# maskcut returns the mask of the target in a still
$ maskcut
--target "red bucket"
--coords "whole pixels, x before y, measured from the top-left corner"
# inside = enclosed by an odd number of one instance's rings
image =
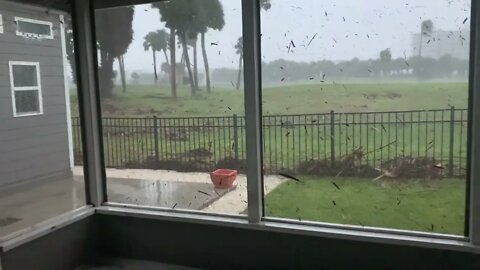
[[[238,172],[235,170],[222,169],[218,169],[213,172],[210,173],[211,180],[215,187],[215,188],[226,189],[233,187],[233,184],[236,178]]]

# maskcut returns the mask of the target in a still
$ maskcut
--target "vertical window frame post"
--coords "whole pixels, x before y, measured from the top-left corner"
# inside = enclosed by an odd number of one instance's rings
[[[467,170],[468,181],[466,201],[467,205],[466,214],[466,232],[470,239],[471,245],[480,246],[480,157],[480,77],[477,75],[480,70],[480,22],[479,18],[480,14],[480,6],[477,1],[472,1],[471,5],[471,29],[470,52],[469,97],[469,120],[468,157],[470,158]]]
[[[100,97],[98,82],[96,51],[96,45],[94,17],[94,10],[92,0],[74,0],[72,3],[72,15],[76,66],[77,64],[77,87],[79,90],[79,105],[81,129],[84,158],[84,171],[87,203],[96,206],[100,206],[107,200],[106,183],[106,176],[103,155],[103,145],[101,116]]]
[[[243,49],[244,73],[244,95],[245,117],[246,139],[247,166],[246,170],[247,174],[248,208],[248,219],[250,223],[260,223],[264,215],[263,168],[262,135],[261,78],[261,48],[260,7],[259,0],[242,0]]]

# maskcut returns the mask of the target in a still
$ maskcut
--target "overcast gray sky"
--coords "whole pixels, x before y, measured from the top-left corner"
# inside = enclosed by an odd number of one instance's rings
[[[390,48],[394,57],[410,56],[412,51],[411,40],[413,34],[419,32],[421,21],[431,19],[436,29],[464,31],[469,28],[470,18],[470,0],[423,0],[407,1],[388,0],[271,0],[272,8],[268,11],[262,11],[262,61],[284,59],[309,62],[323,59],[335,60],[347,60],[357,57],[361,59],[377,58],[380,50]],[[207,35],[207,48],[211,67],[237,67],[238,58],[233,47],[241,33],[241,0],[220,0],[224,8],[226,25],[222,31],[209,31]],[[152,64],[151,52],[145,52],[142,45],[144,36],[149,32],[164,28],[164,24],[160,22],[160,16],[157,9],[151,9],[149,5],[136,6],[134,21],[134,40],[129,49],[125,59],[128,70],[141,70],[150,72]],[[286,48],[292,39],[297,48],[290,51]],[[159,63],[163,63],[164,59],[163,55],[159,55]],[[219,44],[216,46],[210,45],[211,41]],[[306,46],[312,40],[310,46]]]

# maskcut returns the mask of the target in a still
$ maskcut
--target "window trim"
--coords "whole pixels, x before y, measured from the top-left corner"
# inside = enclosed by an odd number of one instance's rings
[[[3,17],[1,13],[0,15],[0,34],[3,34],[4,32]]]
[[[39,20],[22,17],[15,16],[14,20],[17,24],[16,35],[19,36],[26,37],[28,38],[33,37],[41,39],[54,39],[53,32],[53,23],[48,21]],[[18,22],[21,21],[30,23],[45,25],[49,26],[50,31],[50,35],[46,35],[31,33],[23,32],[19,31],[18,26]]]
[[[467,174],[466,203],[465,216],[469,218],[465,220],[465,228],[471,243],[480,248],[480,214],[480,153],[478,150],[480,146],[480,76],[478,73],[480,70],[480,8],[478,1],[471,1],[471,27],[469,67],[469,87],[468,126],[467,149]]]
[[[13,117],[21,117],[32,116],[43,115],[43,102],[41,82],[40,74],[40,62],[15,61],[9,61],[9,72],[11,89],[12,101]],[[18,113],[17,110],[16,103],[15,92],[20,91],[30,91],[33,90],[38,91],[38,103],[39,105],[38,112]],[[37,86],[15,87],[13,72],[13,66],[35,66],[37,75]]]

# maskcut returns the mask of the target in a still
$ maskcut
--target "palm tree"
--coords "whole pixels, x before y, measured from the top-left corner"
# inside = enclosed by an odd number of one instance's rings
[[[193,78],[194,86],[196,90],[199,90],[198,81],[198,65],[197,48],[197,44],[198,34],[194,32],[190,32],[188,33],[187,42],[188,46],[192,47],[193,53]]]
[[[239,90],[241,82],[241,78],[243,62],[243,37],[239,37],[237,42],[235,46],[234,47],[236,51],[236,55],[237,53],[239,56],[238,77],[237,75],[236,91],[237,90]]]
[[[113,69],[113,64],[115,59],[125,54],[133,39],[133,33],[132,24],[134,12],[134,8],[131,6],[128,6],[101,11],[96,11],[96,27],[98,47],[100,54],[99,78],[101,97],[107,98],[112,96],[113,88],[113,80],[115,76]]]
[[[126,84],[125,66],[124,59],[124,55],[121,55],[117,57],[117,60],[119,64],[119,69],[121,81],[122,87],[122,92],[124,92],[125,93],[127,89]]]
[[[176,63],[174,60],[175,55],[174,51],[175,39],[175,34],[177,34],[183,47],[183,51],[188,71],[192,94],[195,94],[196,90],[194,76],[191,68],[187,45],[187,35],[191,36],[197,34],[201,34],[202,51],[206,73],[207,87],[207,91],[210,91],[210,78],[207,54],[205,48],[205,34],[208,28],[221,30],[225,24],[222,6],[218,0],[176,0],[174,1],[163,1],[158,3],[152,4],[152,7],[159,9],[161,21],[166,23],[166,27],[171,29],[170,35],[171,69],[172,73],[177,69],[175,67]],[[271,8],[270,0],[260,0],[261,9],[268,10]],[[172,91],[176,86],[172,84]],[[175,76],[171,74],[172,78]]]
[[[430,20],[426,20],[421,23],[420,41],[419,48],[419,57],[423,56],[422,55],[423,39],[424,34],[426,36],[430,36],[433,32],[433,22]]]
[[[177,89],[176,82],[177,78],[176,73],[176,41],[175,28],[171,27],[170,28],[170,32],[169,36],[170,36],[169,42],[170,54],[170,61],[171,65],[170,72],[171,94],[173,99],[177,99]]]
[[[163,51],[164,53],[166,63],[169,63],[168,57],[166,51],[168,47],[169,35],[166,31],[162,29],[163,30],[158,30],[155,32],[150,32],[145,36],[145,40],[143,44],[145,51],[152,50],[153,57],[154,75],[154,81],[156,85],[158,81],[156,54],[157,51]]]
[[[196,91],[190,59],[188,54],[187,39],[188,32],[195,33],[199,32],[198,26],[199,27],[200,12],[203,10],[202,5],[202,0],[198,0],[194,1],[190,0],[176,0],[174,1],[164,1],[152,4],[152,6],[159,9],[162,22],[165,22],[167,28],[171,29],[170,37],[171,59],[172,66],[171,70],[173,74],[176,69],[174,59],[173,47],[175,46],[175,39],[174,34],[178,35],[180,42],[182,46],[188,72],[192,95],[196,95]]]
[[[193,75],[192,66],[188,52],[188,50],[186,32],[182,31],[183,32],[178,32],[179,38],[181,42],[183,50],[183,54],[188,73],[190,84],[192,96],[196,94],[196,89],[194,80]]]
[[[223,8],[219,0],[202,0],[204,12],[202,20],[204,28],[200,31],[201,41],[201,46],[203,59],[204,63],[206,83],[206,89],[209,94],[211,91],[211,86],[209,66],[205,43],[205,34],[209,29],[218,30],[218,31],[222,30],[225,24]]]

